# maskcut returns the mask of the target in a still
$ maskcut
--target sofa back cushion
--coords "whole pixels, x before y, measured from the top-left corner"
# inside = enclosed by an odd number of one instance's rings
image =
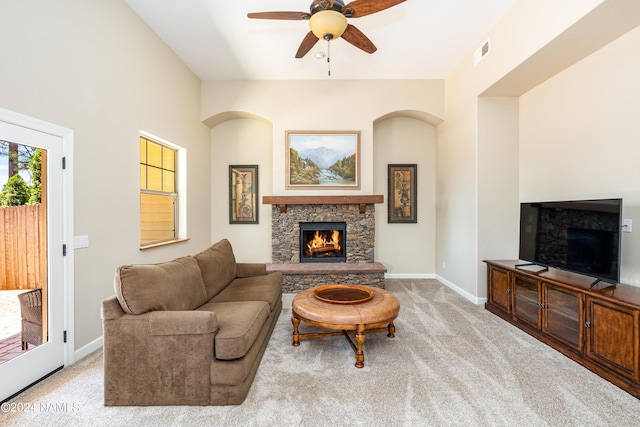
[[[192,310],[206,303],[207,295],[197,261],[192,256],[186,256],[167,262],[149,265],[126,265],[118,268],[115,275],[114,286],[117,299],[125,312],[131,314],[141,314],[152,311],[169,310]]]
[[[236,278],[237,272],[236,260],[230,242],[226,239],[224,239],[205,250],[194,256],[199,265],[207,294],[208,300],[217,294]]]

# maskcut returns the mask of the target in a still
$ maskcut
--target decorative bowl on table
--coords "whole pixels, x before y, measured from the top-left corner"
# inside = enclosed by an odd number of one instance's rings
[[[339,304],[355,304],[368,301],[373,298],[373,291],[366,286],[354,285],[331,284],[318,287],[314,291],[314,296],[318,299],[325,302]]]

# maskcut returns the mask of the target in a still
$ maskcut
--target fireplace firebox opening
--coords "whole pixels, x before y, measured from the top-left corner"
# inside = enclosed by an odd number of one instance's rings
[[[299,222],[300,230],[300,262],[346,262],[346,222]]]

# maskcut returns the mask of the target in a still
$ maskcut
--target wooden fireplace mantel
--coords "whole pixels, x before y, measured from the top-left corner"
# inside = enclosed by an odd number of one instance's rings
[[[340,204],[355,204],[360,206],[360,213],[364,213],[367,204],[384,203],[384,195],[360,195],[346,196],[263,196],[263,204],[279,205],[280,213],[286,213],[287,209],[287,205],[317,205]]]

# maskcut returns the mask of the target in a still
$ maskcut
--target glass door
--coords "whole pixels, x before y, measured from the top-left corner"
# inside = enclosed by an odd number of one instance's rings
[[[61,137],[4,121],[0,114],[0,260],[0,379],[0,401],[8,398],[43,377],[64,365],[64,303],[62,141]]]
[[[544,285],[544,303],[545,315],[543,325],[542,332],[557,339],[570,346],[580,353],[583,349],[583,329],[584,321],[583,316],[584,310],[583,306],[584,302],[582,294],[546,283]]]
[[[514,294],[513,303],[513,312],[514,316],[523,321],[538,329],[540,328],[540,311],[541,307],[540,300],[540,281],[533,280],[515,275],[513,290]]]

